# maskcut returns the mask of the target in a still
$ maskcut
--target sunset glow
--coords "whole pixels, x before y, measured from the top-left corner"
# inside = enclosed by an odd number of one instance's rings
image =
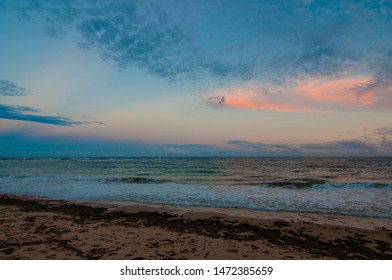
[[[97,153],[110,156],[209,156],[272,155],[266,147],[283,144],[302,148],[280,150],[276,155],[304,156],[316,154],[316,149],[303,147],[319,147],[317,155],[330,154],[330,145],[334,146],[333,155],[392,155],[392,129],[391,122],[392,100],[392,6],[390,2],[348,1],[297,1],[287,4],[261,0],[237,1],[124,1],[81,1],[5,0],[0,5],[0,34],[4,35],[0,48],[0,156],[93,155]],[[336,145],[341,140],[361,149],[353,149],[344,145]],[[231,145],[235,143],[258,143],[263,145]]]

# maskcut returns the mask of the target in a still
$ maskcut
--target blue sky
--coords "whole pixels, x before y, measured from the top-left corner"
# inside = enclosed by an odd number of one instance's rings
[[[309,156],[337,155],[348,156],[392,156],[392,1],[251,1],[176,1],[126,1],[120,0],[80,1],[4,0],[0,6],[0,143],[0,156]]]

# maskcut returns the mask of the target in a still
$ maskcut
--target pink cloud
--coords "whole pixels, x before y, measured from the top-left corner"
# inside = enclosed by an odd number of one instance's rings
[[[241,91],[234,95],[225,96],[224,101],[225,106],[231,108],[243,109],[258,110],[274,111],[291,112],[305,111],[306,112],[315,111],[314,109],[306,107],[300,104],[289,104],[289,102],[278,100],[274,100],[274,98],[270,98],[262,96],[258,93],[254,91]]]
[[[335,104],[341,106],[341,105],[348,106],[371,106],[373,102],[372,98],[374,94],[373,92],[366,92],[359,94],[352,89],[356,87],[371,80],[371,77],[359,77],[355,78],[349,77],[351,78],[345,78],[334,80],[329,80],[317,79],[304,83],[300,85],[295,88],[295,92],[304,95],[304,97],[310,101],[322,102],[326,102]]]
[[[278,111],[285,112],[309,112],[330,111],[368,109],[374,107],[374,99],[375,93],[371,91],[358,93],[354,88],[371,80],[371,77],[347,77],[333,80],[327,79],[314,79],[296,82],[292,87],[274,87],[273,91],[269,90],[260,91],[259,88],[269,88],[264,85],[238,87],[233,89],[220,89],[209,93],[206,102],[215,107],[253,110]]]

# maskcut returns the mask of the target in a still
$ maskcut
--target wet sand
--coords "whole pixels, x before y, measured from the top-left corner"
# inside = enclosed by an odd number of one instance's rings
[[[274,212],[216,208],[148,205],[126,202],[83,202],[54,200],[8,195],[0,195],[0,259],[114,259],[118,260],[129,259],[392,259],[392,219],[385,219],[308,213]]]

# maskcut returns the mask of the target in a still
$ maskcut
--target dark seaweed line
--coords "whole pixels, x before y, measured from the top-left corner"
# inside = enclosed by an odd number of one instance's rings
[[[20,207],[25,211],[39,211],[56,212],[73,216],[77,223],[86,223],[92,221],[105,221],[115,223],[119,225],[128,226],[161,227],[172,231],[184,233],[194,233],[214,238],[222,238],[240,241],[245,241],[264,240],[286,248],[291,247],[306,251],[316,257],[330,257],[340,259],[392,259],[392,250],[388,244],[379,247],[380,251],[374,250],[366,246],[367,240],[359,237],[349,237],[345,239],[336,239],[330,242],[325,242],[313,236],[305,234],[299,231],[289,231],[285,233],[278,229],[270,229],[245,223],[225,222],[215,218],[191,220],[182,218],[178,216],[165,213],[151,212],[142,211],[137,213],[113,212],[106,212],[106,208],[83,205],[71,204],[59,205],[51,204],[50,201],[44,202],[33,200],[18,199],[18,198],[0,195],[0,205],[16,205]],[[279,221],[274,224],[278,227],[288,226]]]

